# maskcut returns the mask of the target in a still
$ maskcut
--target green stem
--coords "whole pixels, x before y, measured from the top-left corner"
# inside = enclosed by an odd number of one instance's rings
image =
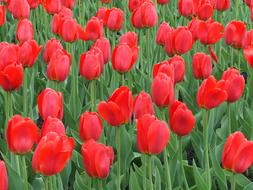
[[[23,116],[27,116],[28,112],[28,106],[27,108],[28,104],[28,102],[27,98],[28,100],[27,94],[28,86],[27,82],[28,84],[27,78],[28,80],[28,70],[26,67],[24,70],[24,75],[23,90]]]
[[[98,180],[99,188],[99,190],[103,190],[103,182],[100,178],[100,180]]]
[[[234,172],[231,177],[231,190],[236,190],[235,176]]]
[[[228,135],[231,134],[232,131],[231,127],[232,129],[231,124],[231,106],[229,102],[227,106],[228,112],[228,126],[229,124],[228,129]]]
[[[146,168],[147,162],[146,155],[144,154],[142,155],[143,159],[143,189],[146,190],[147,188],[147,182],[146,178],[147,174]]]
[[[58,182],[58,175],[54,175],[56,176],[52,176],[53,180],[53,187],[54,189],[58,189],[58,184],[57,186]]]
[[[125,73],[122,73],[121,76],[121,85],[125,85]]]
[[[203,128],[204,136],[203,134],[204,140],[204,144],[205,148],[204,146],[205,160],[205,166],[206,178],[208,186],[208,189],[211,189],[211,177],[210,172],[209,155],[209,141],[208,136],[209,138],[208,133],[208,112],[207,110],[203,110],[204,113],[203,118]]]
[[[150,190],[151,190],[155,189],[153,188],[152,175],[152,155],[150,155],[149,160],[149,176],[150,186]]]
[[[120,139],[121,133],[121,127],[117,127],[119,128],[116,128],[116,136],[117,152],[117,163],[118,161],[117,166],[117,190],[120,190],[120,179],[121,167],[120,163],[121,159],[120,160],[121,156],[120,154],[121,150],[121,146],[120,143],[121,137]]]
[[[180,137],[179,140],[180,141],[179,144],[179,149],[180,163],[182,173],[185,186],[186,189],[188,190],[189,188],[186,177],[183,164],[183,144],[182,137]]]
[[[92,80],[90,83],[90,87],[91,101],[91,111],[95,111],[96,109],[95,100],[96,102],[96,80]]]
[[[88,189],[91,190],[92,188],[91,189],[92,185],[92,179],[93,178],[89,177],[88,184]]]
[[[21,158],[22,168],[21,166],[22,170],[22,177],[24,178],[25,186],[25,190],[28,190],[28,179],[27,172],[26,159],[25,155],[24,155],[19,158]]]
[[[171,190],[172,188],[170,175],[170,171],[167,157],[168,153],[167,154],[167,149],[165,148],[163,152],[163,156],[165,165],[165,169],[166,183],[166,189]]]

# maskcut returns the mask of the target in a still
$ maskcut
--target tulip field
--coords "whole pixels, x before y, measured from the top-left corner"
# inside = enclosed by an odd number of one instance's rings
[[[249,0],[0,0],[0,190],[230,190],[253,190],[253,120],[253,1]]]

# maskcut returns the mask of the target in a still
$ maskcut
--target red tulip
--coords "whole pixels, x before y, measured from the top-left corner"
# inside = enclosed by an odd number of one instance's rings
[[[253,46],[248,46],[250,47],[245,48],[243,52],[244,52],[244,57],[248,63],[251,67],[252,69],[253,67]]]
[[[197,8],[197,12],[198,18],[203,19],[201,20],[206,20],[212,17],[213,13],[213,6],[210,0],[204,0],[200,1],[200,2]]]
[[[0,70],[1,70],[8,65],[15,63],[19,63],[20,48],[19,46],[14,44],[10,44],[6,42],[0,42]]]
[[[23,118],[22,116],[18,115],[14,115],[8,122],[8,128],[7,126],[6,136],[8,147],[10,151],[16,154],[25,154],[31,151],[35,143],[37,143],[40,137],[38,128],[34,122],[29,118]]]
[[[173,85],[175,81],[175,70],[174,65],[168,63],[170,62],[166,61],[162,61],[162,62],[155,64],[153,68],[153,78],[155,78],[159,73],[163,73],[165,74],[172,79]]]
[[[74,9],[73,8],[75,4],[75,0],[62,0],[62,4],[65,8],[66,7],[70,9]]]
[[[102,122],[99,116],[96,112],[86,112],[82,114],[80,118],[79,129],[79,134],[81,139],[86,142],[87,141],[91,139],[98,141],[100,137],[103,130],[103,127]]]
[[[30,40],[26,41],[20,45],[20,62],[22,63],[23,67],[32,67],[34,64],[42,49],[42,46],[39,46],[35,40]]]
[[[69,42],[73,42],[79,39],[79,34],[82,30],[81,26],[78,24],[76,20],[70,17],[66,17],[62,22],[60,25],[59,30],[59,34],[64,41]]]
[[[62,119],[63,115],[63,105],[62,94],[61,92],[57,92],[52,89],[48,88],[47,88],[41,92],[38,96],[38,107],[39,113],[43,120],[50,116],[52,117],[56,117],[60,119]]]
[[[148,154],[160,154],[166,146],[169,141],[170,137],[170,133],[167,125],[166,122],[158,120],[155,116],[148,114],[147,114],[136,120],[137,132],[137,143],[138,149],[141,153]]]
[[[93,17],[87,22],[84,34],[84,36],[80,37],[84,40],[93,40],[93,41],[98,39],[99,38],[103,37],[103,23],[100,19],[96,17]]]
[[[184,80],[185,70],[185,62],[183,58],[180,56],[176,55],[172,57],[168,62],[170,64],[174,66],[174,79],[175,83],[178,83]]]
[[[209,47],[208,45],[208,49],[211,57],[217,64],[218,62],[218,58],[215,52],[210,45]]]
[[[227,100],[227,93],[225,89],[225,82],[224,80],[216,81],[216,80],[213,76],[209,76],[208,78],[204,80],[199,89],[197,96],[197,103],[199,107],[202,107],[209,110],[220,105],[222,103]]]
[[[105,14],[104,20],[104,24],[110,29],[108,30],[116,31],[120,31],[123,25],[124,19],[124,13],[121,9],[117,8],[113,7],[115,8],[109,9],[107,10]]]
[[[225,29],[224,36],[225,42],[229,45],[230,45],[235,48],[243,48],[243,41],[245,37],[246,33],[246,27],[244,23],[240,21],[232,21],[228,23]]]
[[[173,29],[168,23],[164,22],[159,26],[156,36],[156,42],[159,46],[160,45],[164,46],[167,38],[167,34],[171,32]]]
[[[191,16],[195,14],[195,8],[194,1],[192,0],[179,0],[178,5],[178,9],[180,14],[185,17]]]
[[[23,19],[19,21],[16,33],[16,37],[19,42],[21,43],[26,41],[31,40],[34,38],[34,32],[32,22],[27,19]]]
[[[47,135],[48,133],[53,132],[54,132],[61,136],[65,136],[65,129],[64,125],[61,120],[57,119],[59,118],[55,118],[48,116],[50,117],[47,117],[42,126],[41,135],[41,137],[43,137]]]
[[[234,102],[238,100],[242,96],[244,89],[245,85],[245,81],[243,77],[243,76],[240,75],[239,71],[233,68],[230,68],[224,72],[222,76],[222,81],[223,79],[226,83],[225,88],[227,92],[228,95],[227,100],[229,102]]]
[[[223,26],[218,22],[214,21],[211,19],[210,19],[206,21],[202,21],[199,23],[198,32],[198,38],[202,44],[206,44],[205,45],[209,44],[214,44],[220,40],[223,36]]]
[[[134,48],[138,46],[138,35],[134,32],[127,32],[121,36],[119,42],[120,43],[122,44],[125,43],[131,47],[132,48]]]
[[[110,124],[112,126],[118,126],[128,122],[130,120],[132,113],[133,102],[132,98],[132,94],[129,88],[125,86],[121,86],[120,88],[116,89],[113,93],[109,98],[107,102],[103,101],[98,105],[98,112],[106,122]]]
[[[168,4],[169,2],[169,0],[157,0],[157,3],[160,4],[165,5],[163,4]]]
[[[216,9],[220,11],[224,11],[229,9],[230,7],[230,0],[217,0],[213,1],[216,3],[214,3],[215,9]]]
[[[48,40],[45,46],[45,49],[43,57],[44,61],[48,64],[53,54],[59,49],[59,50],[63,50],[63,47],[61,43],[57,39],[53,38],[49,39],[51,40]]]
[[[47,76],[49,79],[50,80],[54,80],[60,82],[62,82],[67,79],[70,70],[71,62],[71,55],[66,52],[66,51],[62,49],[62,50],[59,49],[55,51],[55,52],[52,56],[48,64],[47,71]]]
[[[105,15],[108,9],[105,7],[99,7],[99,8],[96,14],[96,17],[103,21],[105,17]],[[103,23],[104,25],[106,24],[104,23]]]
[[[30,6],[28,2],[26,1],[28,0],[8,0],[7,9],[8,9],[10,13],[12,13],[14,18],[17,19],[28,18],[30,15]]]
[[[95,47],[85,53],[82,54],[80,58],[80,64],[79,71],[82,76],[87,80],[92,80],[96,79],[100,77],[104,69],[104,60],[102,51],[98,48]]]
[[[227,140],[224,146],[222,157],[222,164],[225,169],[231,170],[236,173],[242,173],[244,172],[252,165],[253,161],[252,155],[253,147],[253,143],[252,141],[248,141],[242,133],[238,131],[230,135]]]
[[[109,3],[113,0],[101,0],[101,2],[105,3]]]
[[[40,173],[46,176],[51,176],[60,173],[64,168],[70,159],[74,148],[74,139],[70,138],[66,136],[61,136],[54,132],[49,132],[43,137],[42,138],[38,144],[33,155],[32,162],[32,168],[38,173]]]
[[[128,5],[128,7],[131,12],[140,6],[145,0],[129,0]]]
[[[55,14],[60,12],[62,8],[62,0],[43,0],[42,3],[42,5],[49,15],[50,14]]]
[[[205,54],[206,53],[198,52],[193,56],[192,61],[192,68],[193,74],[196,79],[203,79],[207,78],[211,75],[212,71],[212,61],[210,56]]]
[[[4,162],[0,160],[0,186],[1,190],[8,190],[8,177],[6,167]]]
[[[175,101],[170,108],[169,115],[169,117],[170,127],[173,132],[180,136],[184,136],[189,134],[192,130],[193,129],[195,124],[195,120],[194,116],[191,111],[192,110],[189,110],[185,104],[179,101]]]
[[[251,0],[244,0],[244,3],[248,6],[250,7],[251,5]]]
[[[197,18],[193,18],[188,25],[188,27],[191,32],[194,39],[194,40],[198,40],[198,31],[199,23],[202,21]]]
[[[6,20],[6,15],[5,6],[4,5],[0,5],[0,26],[4,25]]]
[[[31,9],[35,9],[36,8],[41,4],[42,0],[27,0],[27,1],[29,4]]]
[[[178,54],[180,55],[185,53],[189,51],[192,47],[194,42],[192,34],[188,28],[184,27],[180,27],[168,33],[167,38],[165,42],[165,47],[167,54],[171,56],[171,55]]]
[[[161,72],[159,72],[157,76],[154,79],[152,85],[152,97],[155,103],[158,107],[163,107],[168,106],[172,104],[174,100],[174,86],[173,79],[165,74]]]
[[[96,40],[92,48],[96,47],[96,48],[100,49],[103,55],[104,63],[105,64],[107,64],[111,57],[111,47],[110,42],[107,38],[101,37],[100,38]]]
[[[153,105],[152,100],[149,94],[143,91],[137,95],[134,100],[133,106],[133,110],[135,118],[138,119],[144,115],[147,114],[154,115],[154,109]]]
[[[253,30],[248,30],[250,31],[247,31],[243,40],[243,48],[248,48],[248,47],[253,45]]]
[[[87,174],[91,177],[99,178],[102,179],[106,178],[109,174],[110,168],[112,164],[114,159],[114,155],[113,148],[109,146],[105,146],[104,144],[100,144],[95,141],[92,139],[82,145],[82,152],[83,164]]]

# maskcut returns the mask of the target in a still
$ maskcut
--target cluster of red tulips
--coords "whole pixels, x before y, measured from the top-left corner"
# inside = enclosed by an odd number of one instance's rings
[[[207,189],[212,189],[212,176],[210,166],[209,130],[210,126],[209,117],[212,109],[216,108],[225,102],[230,111],[231,104],[239,100],[243,95],[245,87],[245,79],[240,73],[240,67],[228,66],[220,77],[214,77],[213,70],[218,68],[220,61],[215,46],[222,38],[230,48],[242,50],[246,61],[253,69],[253,30],[248,31],[244,22],[237,20],[230,21],[225,27],[214,19],[214,12],[230,10],[231,0],[178,0],[178,13],[190,21],[184,26],[172,27],[164,18],[160,21],[159,6],[169,6],[169,0],[128,0],[128,7],[119,8],[111,6],[114,0],[100,0],[106,7],[98,7],[95,14],[89,18],[84,27],[74,16],[75,0],[0,0],[0,30],[8,21],[7,14],[17,20],[16,35],[17,43],[0,41],[0,85],[3,90],[5,122],[2,122],[1,137],[7,143],[8,151],[0,149],[2,161],[0,159],[0,190],[8,190],[9,170],[16,170],[18,175],[24,179],[26,189],[30,189],[28,169],[30,166],[35,173],[43,176],[45,190],[60,189],[58,178],[73,156],[74,150],[81,153],[84,170],[90,179],[87,189],[97,185],[102,190],[106,185],[104,181],[109,176],[111,167],[115,165],[114,189],[124,189],[122,174],[128,171],[122,169],[122,158],[125,154],[122,150],[122,133],[135,125],[136,129],[133,134],[141,158],[143,183],[141,189],[154,189],[152,169],[156,167],[155,158],[161,159],[159,154],[163,153],[164,176],[164,189],[173,189],[170,168],[170,138],[176,138],[180,170],[183,180],[182,188],[189,189],[192,183],[187,180],[183,157],[183,141],[190,136],[200,120],[183,99],[179,89],[185,81],[189,68],[183,54],[195,50],[191,62],[192,75],[198,82],[198,90],[194,100],[201,110],[203,133],[204,174]],[[41,58],[40,54],[43,48],[35,39],[39,30],[30,19],[30,10],[37,9],[42,5],[47,14],[51,15],[51,32],[56,38],[46,39],[42,57],[45,65],[36,68],[36,75],[45,72],[37,70],[47,65],[45,73],[49,81],[39,93],[34,95],[37,100],[37,109],[30,109],[27,95],[34,86],[29,86],[29,80],[34,81],[34,75],[29,75]],[[223,168],[234,173],[244,173],[252,164],[253,142],[247,139],[242,132],[234,130],[230,121],[227,128],[229,134],[224,146],[221,161]],[[101,82],[101,76],[110,73],[112,79],[119,77],[119,84],[108,99],[97,104],[97,88]],[[150,48],[151,44],[140,40],[143,34],[150,39],[150,30],[156,30],[153,41],[164,49],[169,58],[154,64],[143,61],[144,55],[148,60],[152,55]],[[148,89],[136,89],[138,81],[129,82],[128,75],[135,67],[141,70],[141,74],[146,74],[151,83]],[[90,104],[85,106],[77,100],[82,89],[79,84],[83,82],[90,87]],[[66,107],[74,122],[79,121],[79,136],[69,131],[69,126],[64,123]],[[21,88],[23,93],[23,112],[17,112],[13,100]],[[107,135],[103,126],[113,126],[113,143],[104,140]],[[78,40],[88,44],[81,55],[76,55]],[[66,99],[63,88],[70,84],[70,104]],[[127,22],[131,23],[132,30],[122,33]],[[32,115],[37,111],[41,121],[37,124]],[[252,19],[253,8],[251,1],[244,1],[250,7]],[[232,173],[231,187],[235,189],[235,179]],[[147,44],[147,51],[141,46],[137,43]],[[114,37],[121,34],[117,42]],[[195,46],[205,49],[200,51]],[[126,17],[129,12],[131,19]],[[99,101],[105,98],[99,96]],[[147,178],[150,184],[148,188]],[[161,24],[157,27],[159,20]]]

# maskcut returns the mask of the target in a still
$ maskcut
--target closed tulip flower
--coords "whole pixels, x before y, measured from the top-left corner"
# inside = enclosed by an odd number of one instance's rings
[[[171,28],[170,26],[167,22],[163,22],[159,27],[156,35],[156,42],[159,46],[160,45],[164,46],[166,41],[167,35],[167,34],[173,30],[172,26]]]
[[[195,8],[194,1],[192,0],[179,0],[178,5],[178,9],[180,14],[185,17],[191,16],[195,14]]]
[[[23,118],[22,116],[18,115],[14,115],[8,122],[7,133],[6,131],[6,136],[8,147],[10,151],[16,154],[25,154],[31,151],[34,145],[34,144],[38,142],[40,136],[39,134],[39,130],[35,123],[29,118]]]
[[[202,21],[197,18],[194,18],[189,22],[188,27],[192,34],[194,40],[198,40],[198,31],[199,23]]]
[[[82,30],[80,25],[78,25],[76,20],[70,17],[66,17],[62,22],[60,25],[59,30],[59,34],[64,41],[69,42],[73,42],[79,39],[79,33]]]
[[[50,38],[52,39],[48,40],[45,46],[44,55],[43,53],[43,58],[46,63],[47,64],[48,64],[53,54],[59,49],[59,50],[63,50],[63,47],[59,40],[58,40],[54,38]]]
[[[219,11],[224,11],[229,9],[230,7],[230,0],[215,0],[214,3],[215,10],[216,9]]]
[[[105,7],[99,7],[99,8],[96,14],[96,17],[103,21],[105,17],[105,15],[108,9]],[[104,21],[103,24],[104,25],[105,25]]]
[[[243,41],[245,37],[246,33],[246,27],[244,23],[240,21],[232,21],[228,23],[225,29],[224,36],[224,37],[226,44],[230,45],[235,48],[243,48]]]
[[[129,10],[132,12],[133,11],[141,5],[145,0],[129,0],[128,5]]]
[[[8,176],[6,167],[4,161],[1,161],[0,159],[0,186],[1,190],[8,190]]]
[[[63,115],[63,105],[62,94],[61,92],[57,92],[52,89],[48,88],[47,88],[41,92],[38,96],[38,107],[39,113],[43,120],[50,116],[52,117],[56,117],[60,119],[62,119]]]
[[[134,48],[138,46],[138,35],[134,32],[127,32],[121,36],[119,42],[120,43],[124,43],[128,44],[131,48]]]
[[[224,72],[222,76],[222,81],[223,79],[226,83],[225,88],[227,92],[228,95],[227,100],[229,102],[234,102],[238,100],[242,96],[244,89],[245,85],[245,81],[242,75],[241,76],[238,70],[233,68],[230,68]]]
[[[61,136],[54,132],[49,132],[40,140],[34,152],[32,160],[32,167],[36,172],[44,175],[45,176],[51,176],[60,173],[64,168],[67,164],[71,157],[73,149],[74,149],[74,140],[73,138],[69,138],[66,136]]]
[[[246,171],[253,163],[252,156],[253,147],[253,143],[252,141],[248,141],[242,133],[238,131],[230,135],[225,143],[222,155],[222,165],[225,169],[230,170],[236,173],[242,173]]]
[[[253,46],[249,46],[243,50],[244,54],[244,57],[247,62],[250,66],[252,69],[253,67]]]
[[[243,48],[245,48],[245,49],[251,46],[253,46],[253,30],[248,30],[250,31],[247,31],[243,40]]]
[[[101,37],[100,38],[96,40],[93,46],[94,47],[95,47],[101,50],[101,51],[103,55],[104,64],[107,64],[109,61],[111,57],[111,47],[110,42],[107,38]]]
[[[174,100],[174,86],[173,79],[165,74],[161,72],[159,72],[157,76],[154,78],[151,89],[152,89],[152,97],[154,101],[155,104],[159,107],[164,107],[168,106],[172,104]]]
[[[70,9],[74,9],[73,8],[75,4],[75,0],[62,0],[62,4],[65,8],[66,7]]]
[[[170,59],[168,62],[169,64],[173,65],[174,69],[174,79],[175,83],[178,83],[184,80],[185,70],[185,62],[183,58],[180,56],[176,55],[171,58]]]
[[[98,48],[95,47],[80,56],[80,64],[79,71],[82,76],[87,80],[92,80],[96,79],[100,77],[104,69],[104,60],[102,51]]]
[[[165,44],[165,48],[168,55],[170,56],[172,55],[177,54],[179,55],[184,54],[189,51],[192,47],[194,43],[194,40],[191,32],[188,28],[184,27],[178,27],[178,28],[174,30],[169,33],[168,34]]]
[[[104,20],[104,24],[108,27],[109,30],[116,31],[120,31],[123,25],[124,19],[124,13],[121,9],[117,8],[113,7],[115,8],[109,9],[107,10],[105,14]]]
[[[103,127],[102,122],[99,116],[96,112],[85,112],[81,115],[80,119],[79,128],[79,134],[81,139],[86,142],[87,141],[91,139],[98,141],[100,137],[103,130]]]
[[[113,93],[109,98],[107,102],[103,101],[99,103],[98,108],[98,112],[106,122],[112,126],[118,126],[128,122],[130,119],[132,115],[133,103],[132,94],[129,88],[125,86],[121,86],[120,88],[116,89]]]
[[[222,25],[218,22],[214,21],[211,19],[210,19],[206,21],[202,21],[199,23],[198,32],[198,38],[201,43],[205,45],[210,45],[214,44],[220,40],[223,36],[223,30],[224,30]]]
[[[207,78],[211,75],[212,71],[212,61],[210,56],[205,54],[206,53],[198,52],[196,53],[195,53],[192,59],[192,68],[193,74],[196,79],[203,79]]]
[[[93,41],[98,39],[99,38],[103,37],[103,23],[100,19],[96,17],[92,17],[87,23],[85,29],[84,35],[80,37],[84,40],[93,40]]]
[[[50,14],[55,14],[60,12],[62,8],[62,0],[43,0],[42,3],[42,5],[49,15]]]
[[[8,65],[15,63],[19,63],[20,47],[18,45],[12,44],[5,42],[0,42],[0,70],[1,70]]]
[[[27,0],[27,1],[29,4],[31,9],[35,9],[41,4],[42,0]]]
[[[100,144],[95,141],[92,139],[82,145],[82,150],[81,148],[82,154],[82,158],[84,167],[87,174],[91,177],[102,179],[106,178],[109,174],[111,165],[112,165],[114,159],[114,155],[113,148],[109,146],[105,146],[104,144]]]
[[[47,134],[51,132],[54,132],[61,136],[64,136],[65,134],[65,129],[64,125],[60,119],[51,117],[49,117],[51,116],[47,117],[42,126],[41,133],[41,137],[43,137]]]
[[[243,0],[246,5],[250,7],[251,5],[251,0]]]
[[[207,19],[212,17],[213,13],[213,6],[210,0],[202,0],[197,8],[197,14],[198,18],[202,19],[203,20],[207,20]]]
[[[210,76],[206,79],[205,79],[201,85],[197,94],[197,102],[198,106],[206,109],[209,110],[218,106],[222,103],[227,100],[227,93],[225,89],[225,82],[224,80],[216,81],[216,79],[212,76]]]
[[[32,22],[27,19],[24,19],[20,20],[17,27],[16,36],[17,40],[21,43],[26,41],[31,40],[34,38],[34,32]]]
[[[157,3],[163,5],[170,3],[169,2],[169,0],[157,0]]]
[[[47,77],[51,80],[62,82],[67,79],[70,70],[71,62],[71,55],[66,52],[65,50],[61,50],[59,49],[53,54],[48,64],[47,69]]]
[[[29,40],[27,41],[26,41],[20,45],[20,62],[22,63],[23,67],[32,67],[34,64],[42,49],[42,46],[39,46],[37,42],[34,40]]]
[[[134,100],[133,106],[133,110],[135,118],[137,119],[141,117],[146,114],[154,115],[154,109],[153,105],[152,100],[149,94],[143,91],[137,95]]]
[[[175,70],[174,65],[171,64],[167,61],[162,61],[162,62],[155,64],[153,68],[153,78],[155,78],[159,73],[163,73],[165,74],[172,79],[174,85],[175,81]]]
[[[192,130],[194,127],[195,123],[195,119],[193,113],[189,110],[185,104],[179,101],[175,101],[170,108],[169,114],[170,118],[169,117],[170,126],[171,130],[175,133],[180,136],[184,136],[189,134]]]
[[[6,20],[6,15],[5,6],[4,5],[0,5],[0,26],[4,25]]]
[[[26,1],[28,0],[9,0],[8,2],[7,9],[8,9],[11,14],[12,12],[12,14],[15,19],[19,19],[28,18],[30,15],[30,6],[28,2]]]
[[[170,133],[167,125],[166,122],[158,120],[155,116],[148,114],[147,114],[136,120],[137,132],[137,143],[138,149],[141,153],[148,154],[160,154],[166,146],[169,141],[170,137]]]
[[[109,3],[113,0],[101,0],[101,2],[105,3]]]

